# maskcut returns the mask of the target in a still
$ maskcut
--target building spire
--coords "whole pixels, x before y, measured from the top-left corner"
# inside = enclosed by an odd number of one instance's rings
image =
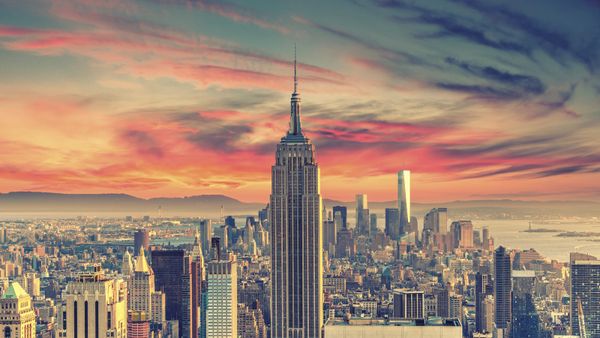
[[[294,45],[294,90],[291,97],[290,125],[288,133],[288,137],[293,136],[304,138],[301,128],[300,113],[300,96],[298,92],[297,67],[296,45]]]
[[[294,93],[297,93],[297,65],[296,44],[294,44]]]

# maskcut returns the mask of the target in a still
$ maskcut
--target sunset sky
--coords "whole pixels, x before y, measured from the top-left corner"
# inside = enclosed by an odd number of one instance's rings
[[[413,202],[479,199],[600,200],[600,3],[596,1],[487,1],[463,0],[423,1],[149,1],[0,1],[0,191],[45,191],[75,193],[126,193],[142,197],[224,194],[246,201],[266,201],[270,190],[270,172],[276,144],[288,128],[294,43],[297,43],[303,128],[316,145],[323,197],[350,201],[356,193],[367,193],[370,200],[394,200],[397,170],[411,169]]]

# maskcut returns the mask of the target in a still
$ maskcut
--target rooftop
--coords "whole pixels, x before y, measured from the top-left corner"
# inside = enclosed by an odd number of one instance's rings
[[[435,317],[425,320],[418,320],[396,319],[393,318],[389,319],[377,318],[379,319],[367,318],[355,318],[353,317],[348,320],[341,318],[334,318],[327,321],[325,325],[334,326],[443,326],[460,327],[461,325],[459,320],[455,319],[444,319],[439,317]]]
[[[18,282],[12,282],[6,291],[2,296],[2,299],[15,299],[20,298],[26,296],[28,296],[27,292],[22,288]]]

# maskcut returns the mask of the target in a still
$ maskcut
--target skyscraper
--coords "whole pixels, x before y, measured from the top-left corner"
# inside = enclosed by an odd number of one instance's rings
[[[432,230],[435,233],[445,234],[447,230],[447,208],[435,208],[426,213],[423,228]]]
[[[368,235],[370,232],[368,201],[366,194],[356,194],[356,231],[360,234]]]
[[[511,336],[513,337],[534,338],[539,337],[539,316],[536,309],[534,301],[534,297],[536,278],[535,271],[531,270],[517,270],[512,273],[513,282],[512,305]]]
[[[570,264],[571,274],[571,327],[573,335],[581,335],[581,330],[579,326],[578,304],[580,301],[583,312],[588,337],[600,337],[600,293],[597,291],[600,290],[600,261],[596,260],[578,260],[573,257]]]
[[[373,236],[374,235],[378,232],[377,221],[377,214],[373,213],[370,213],[370,232]]]
[[[19,338],[36,338],[36,317],[30,297],[20,285],[18,282],[12,282],[4,293],[0,299],[0,333],[2,337]]]
[[[400,228],[406,229],[410,226],[411,216],[410,185],[410,170],[402,170],[398,172],[398,205],[400,220]]]
[[[467,220],[461,220],[452,222],[451,227],[451,235],[453,239],[453,248],[469,249],[473,249],[473,226],[471,221]]]
[[[140,255],[140,251],[142,248],[146,251],[148,251],[150,242],[149,239],[149,234],[147,230],[145,229],[138,229],[134,234],[134,256],[138,256]]]
[[[410,319],[424,319],[425,315],[424,292],[415,290],[406,290],[402,289],[394,292],[393,301],[393,308],[394,306],[393,314],[395,318]]]
[[[300,96],[297,90],[296,68],[294,65],[294,91],[291,97],[291,108],[289,130],[277,146],[275,163],[272,168],[272,192],[270,199],[271,275],[272,286],[271,291],[271,337],[277,338],[286,337],[322,338],[323,308],[322,275],[322,203],[320,192],[320,175],[313,144],[303,135],[300,117]]]
[[[484,307],[484,301],[488,295],[492,295],[493,291],[493,287],[491,283],[491,276],[488,274],[477,272],[475,279],[475,297],[476,319],[475,317],[476,325],[476,332],[483,332],[487,329],[485,320]]]
[[[512,289],[511,266],[511,259],[509,254],[504,247],[500,246],[496,249],[494,256],[494,281],[495,285],[494,289],[495,309],[495,318],[496,328],[505,330],[509,328],[509,324],[511,319],[511,295]]]
[[[75,281],[69,283],[63,293],[64,304],[58,316],[59,322],[60,336],[69,338],[86,337],[108,337],[123,338],[127,337],[127,286],[123,280],[109,278],[104,275],[100,267],[95,267],[90,271],[82,272]]]
[[[203,254],[208,254],[210,247],[211,243],[211,239],[213,235],[212,224],[211,220],[207,219],[200,221],[200,227],[199,232],[200,230],[201,241],[200,243],[203,250]]]
[[[336,218],[338,214],[340,215],[341,219],[340,230],[343,229],[347,229],[347,208],[344,206],[334,206],[332,210],[334,216],[334,220],[338,220]]]
[[[206,319],[206,338],[233,338],[238,337],[238,331],[237,327],[238,321],[237,313],[238,309],[237,298],[238,294],[237,289],[237,264],[234,256],[230,254],[225,260],[213,260],[207,264],[207,296]]]
[[[191,260],[191,319],[190,323],[191,327],[191,337],[199,337],[199,332],[201,319],[202,295],[205,290],[203,288],[205,277],[204,260],[201,233],[202,232],[196,231],[195,239],[190,256]]]
[[[143,312],[147,316],[151,316],[152,312],[152,295],[155,291],[155,280],[153,271],[148,264],[145,256],[145,252],[143,248],[140,248],[140,255],[135,258],[134,271],[130,280],[129,295],[129,310],[132,310],[136,312]]]
[[[151,251],[152,265],[155,276],[156,289],[164,291],[166,301],[165,310],[166,320],[175,320],[179,321],[180,328],[183,324],[182,322],[183,316],[182,309],[184,293],[184,285],[186,269],[185,268],[185,250],[165,250],[161,251]]]
[[[399,240],[402,235],[400,227],[399,214],[399,210],[396,208],[385,208],[385,232],[391,239],[395,240]]]

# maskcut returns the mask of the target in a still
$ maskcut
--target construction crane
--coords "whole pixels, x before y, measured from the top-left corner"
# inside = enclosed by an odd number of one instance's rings
[[[577,303],[578,324],[579,328],[579,334],[580,338],[588,338],[587,332],[586,331],[584,314],[582,306],[581,300],[578,296],[576,301]]]

